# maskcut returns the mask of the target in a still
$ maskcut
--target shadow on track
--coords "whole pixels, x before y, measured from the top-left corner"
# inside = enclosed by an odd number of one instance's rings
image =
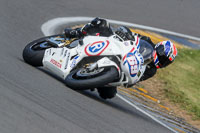
[[[119,99],[116,97],[110,100],[105,100],[101,98],[98,96],[96,91],[84,90],[74,90],[70,88],[68,89],[70,89],[85,96],[94,100],[100,103],[105,105],[116,109],[117,110],[130,115],[134,117],[136,117],[142,119],[146,121],[148,121],[152,122],[152,120],[145,116],[128,105],[123,103],[121,104],[117,103],[115,99]],[[51,76],[52,77],[58,81],[63,83],[64,84],[65,84],[64,80],[56,75],[45,69],[41,67],[33,67],[44,73]],[[19,60],[23,63],[25,63],[23,59],[19,58],[17,59]],[[26,64],[30,66],[32,65]],[[122,102],[124,101],[119,101]]]

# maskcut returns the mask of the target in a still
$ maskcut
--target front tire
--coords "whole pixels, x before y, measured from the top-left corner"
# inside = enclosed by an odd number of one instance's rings
[[[107,84],[112,82],[113,81],[117,78],[118,78],[118,72],[116,68],[114,67],[107,67],[103,70],[96,74],[85,76],[79,76],[80,74],[80,70],[82,69],[78,69],[73,71],[66,77],[65,82],[67,86],[75,90],[83,90],[96,88],[100,86],[103,86]]]
[[[53,37],[59,36],[62,37],[62,35],[52,35],[54,36],[49,36],[41,38],[31,42],[24,48],[23,53],[22,55],[25,62],[33,66],[40,67],[38,66],[43,66],[42,61],[44,56],[45,50],[46,49],[51,47],[53,47],[49,45],[46,41],[48,38]],[[43,47],[39,46],[43,43],[44,44]]]

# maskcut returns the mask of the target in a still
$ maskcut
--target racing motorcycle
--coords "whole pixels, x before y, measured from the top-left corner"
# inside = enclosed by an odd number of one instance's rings
[[[33,66],[38,67],[42,66],[62,78],[67,86],[75,90],[84,90],[89,89],[94,90],[95,88],[98,90],[100,97],[105,99],[109,98],[113,98],[116,94],[117,90],[116,89],[117,86],[122,86],[126,87],[131,86],[138,82],[142,76],[145,70],[147,64],[153,60],[152,56],[153,50],[148,42],[142,40],[137,36],[134,37],[134,41],[126,41],[116,34],[112,35],[108,37],[96,36],[86,36],[80,39],[70,39],[61,34],[62,35],[55,35],[41,38],[34,41],[30,43],[24,48],[23,53],[23,58],[25,62]]]

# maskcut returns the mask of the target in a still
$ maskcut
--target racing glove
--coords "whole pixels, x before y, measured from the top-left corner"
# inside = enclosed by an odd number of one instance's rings
[[[83,36],[81,30],[80,32],[80,28],[76,29],[66,28],[64,31],[65,37],[68,38],[81,38]]]

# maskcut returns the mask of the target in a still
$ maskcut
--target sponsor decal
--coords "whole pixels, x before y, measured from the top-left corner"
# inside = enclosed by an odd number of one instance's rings
[[[139,66],[139,62],[136,57],[133,53],[129,53],[127,56],[127,57],[124,63],[123,62],[124,66],[127,62],[129,68],[129,72],[131,76],[132,77],[136,76],[137,72],[138,74]]]
[[[53,59],[51,59],[50,62],[59,68],[63,67],[62,66],[62,64],[57,61]]]
[[[140,45],[140,40],[137,36],[136,40],[137,38],[136,43],[137,49],[135,49],[135,47],[132,48],[128,54],[130,53],[134,53],[133,52],[135,53],[134,51],[138,49],[139,49]],[[127,54],[125,54],[123,58],[123,62],[127,56]]]
[[[109,45],[109,41],[107,39],[104,43],[104,41],[98,41],[91,44],[88,44],[85,48],[85,53],[89,56],[97,56],[101,54],[108,46]]]
[[[126,40],[124,43],[125,46],[129,46],[129,44]]]
[[[69,51],[66,58],[65,68],[66,70],[68,66],[69,56],[70,58],[70,53]]]
[[[129,72],[131,77],[135,77],[137,74],[140,75],[141,73],[141,72],[138,74],[139,70],[141,69],[141,64],[145,63],[144,62],[143,58],[138,52],[136,57],[135,53],[136,55],[136,52],[132,53],[128,53],[126,57],[126,59],[123,64],[124,66],[127,62],[129,70]]]
[[[79,57],[80,56],[75,56],[77,57],[74,57],[72,62],[70,66],[72,69],[76,64],[78,62],[76,62]]]

